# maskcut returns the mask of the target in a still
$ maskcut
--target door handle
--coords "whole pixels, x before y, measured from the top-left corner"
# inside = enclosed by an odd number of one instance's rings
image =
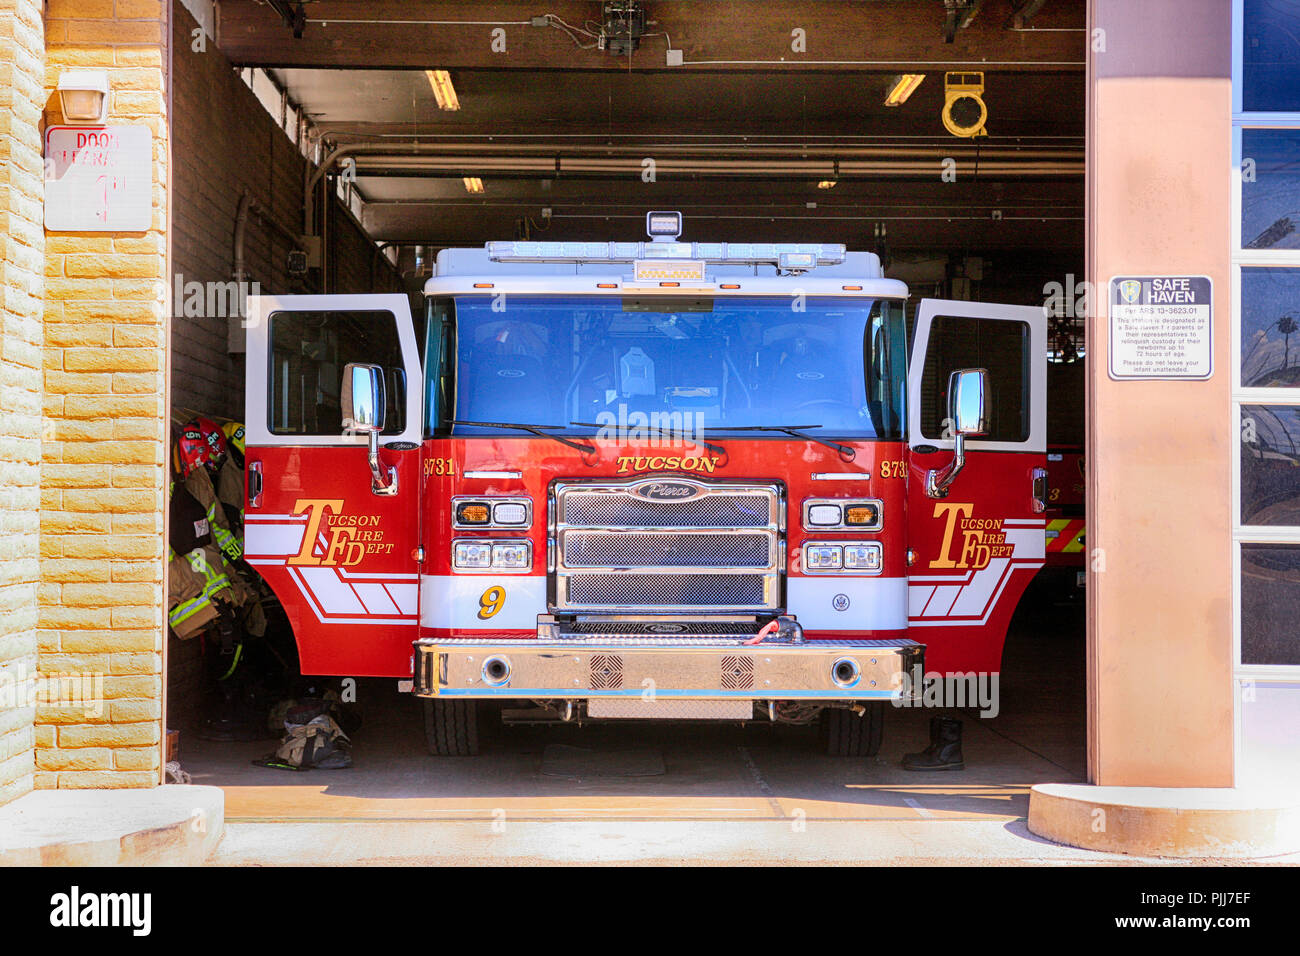
[[[261,506],[261,499],[264,485],[263,478],[262,461],[253,461],[248,463],[247,485],[248,503],[249,508],[257,508]]]
[[[1046,468],[1036,467],[1032,471],[1032,482],[1033,512],[1042,513],[1046,510],[1047,502],[1047,480],[1048,474]]]

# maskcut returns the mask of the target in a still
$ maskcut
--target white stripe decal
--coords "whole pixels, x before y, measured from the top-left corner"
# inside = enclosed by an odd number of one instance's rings
[[[787,581],[788,608],[804,628],[814,630],[855,630],[900,629],[906,627],[908,594],[906,577],[862,577],[826,575],[822,576],[790,577]]]
[[[472,630],[535,630],[537,614],[546,613],[546,577],[539,575],[422,575],[420,585],[421,624],[425,627]],[[480,602],[492,587],[500,587],[505,593],[496,612],[485,618],[478,617],[487,610]]]
[[[364,605],[368,613],[374,615],[393,615],[401,613],[382,584],[378,583],[357,583],[352,585],[352,589]]]

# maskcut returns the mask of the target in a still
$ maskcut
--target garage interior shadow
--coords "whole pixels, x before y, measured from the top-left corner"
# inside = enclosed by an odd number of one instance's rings
[[[425,752],[420,704],[386,679],[363,679],[356,690],[363,725],[352,735],[354,766],[341,770],[281,771],[252,764],[275,748],[274,739],[226,744],[186,737],[180,761],[195,783],[224,787],[229,821],[414,820],[489,820],[502,813],[514,819],[761,820],[804,814],[808,820],[1017,820],[1027,816],[1029,787],[1036,783],[1081,781],[1086,777],[1083,603],[1039,580],[1023,600],[1009,632],[995,716],[982,717],[974,706],[959,712],[917,708],[889,708],[880,754],[869,759],[824,756],[814,728],[764,724],[660,723],[642,721],[504,726],[486,733],[480,757],[431,757]],[[901,755],[927,745],[929,719],[937,713],[960,716],[964,724],[964,772],[914,773],[900,767]]]

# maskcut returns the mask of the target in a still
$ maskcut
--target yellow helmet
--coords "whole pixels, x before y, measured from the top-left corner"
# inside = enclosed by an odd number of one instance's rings
[[[229,449],[236,454],[236,463],[242,466],[245,450],[245,428],[242,422],[228,421],[222,427]]]

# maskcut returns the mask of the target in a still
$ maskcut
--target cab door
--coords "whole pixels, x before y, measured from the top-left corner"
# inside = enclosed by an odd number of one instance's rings
[[[246,560],[262,574],[283,605],[296,635],[303,674],[409,677],[411,646],[418,630],[421,415],[421,370],[407,296],[399,294],[314,296],[262,296],[249,299],[246,360]],[[342,383],[345,367],[358,362],[383,368],[385,421],[378,445],[381,483],[372,478],[366,436],[345,432]]]
[[[1021,595],[1043,562],[1046,429],[1046,318],[1041,308],[960,301],[922,300],[917,309],[909,373],[908,442],[909,625],[915,639],[927,645],[926,669],[946,673],[957,671],[998,672],[1008,624]],[[948,394],[951,372],[973,368],[986,369],[985,434],[965,438],[965,465],[945,491],[927,487],[927,474],[952,464],[955,446]]]

